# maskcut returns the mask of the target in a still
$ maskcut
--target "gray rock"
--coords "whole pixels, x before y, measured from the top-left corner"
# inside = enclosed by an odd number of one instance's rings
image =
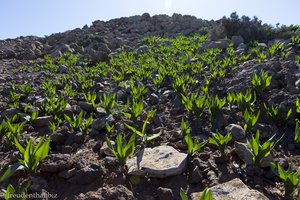
[[[51,137],[51,142],[55,143],[56,144],[64,144],[67,139],[67,135],[57,132],[53,132],[55,133],[52,133],[50,137]]]
[[[261,193],[256,190],[249,189],[240,179],[236,178],[228,182],[211,187],[210,190],[212,191],[214,200],[264,200],[269,200],[268,198]],[[193,200],[199,200],[201,193],[199,192],[195,193],[192,193],[191,198]]]
[[[43,117],[38,117],[33,121],[33,125],[36,127],[39,127],[48,126],[51,124],[49,123],[53,121],[53,116],[41,116]]]
[[[100,154],[110,156],[114,156],[110,149],[109,149],[106,141],[104,142],[103,143],[103,144],[100,149]],[[115,143],[114,140],[113,142],[112,140],[111,143],[114,147]]]
[[[257,48],[262,49],[268,48],[266,47],[268,46],[264,43],[258,43]]]
[[[100,170],[94,167],[87,166],[77,172],[73,177],[69,179],[69,182],[82,185],[86,185],[92,183],[97,177],[100,173]]]
[[[207,48],[212,48],[217,49],[215,48],[221,49],[225,49],[229,47],[230,41],[225,39],[221,39],[216,41],[211,41],[207,46]]]
[[[122,185],[114,186],[109,185],[109,186],[99,188],[97,191],[90,191],[86,193],[82,193],[78,195],[75,199],[76,200],[135,200],[133,193],[126,187]]]
[[[46,180],[42,178],[36,177],[32,177],[31,175],[31,179],[32,183],[30,187],[31,190],[37,192],[38,192],[45,188],[48,184],[47,180]]]
[[[147,45],[143,45],[139,47],[135,50],[139,53],[144,53],[148,51],[148,46]]]
[[[170,188],[166,188],[160,187],[157,189],[158,199],[161,200],[173,200],[174,198],[174,196],[172,190]]]
[[[65,146],[63,146],[62,149],[62,153],[65,154],[71,154],[73,150],[73,148],[71,146],[67,145]]]
[[[88,112],[93,112],[95,109],[91,103],[82,101],[79,101],[78,103],[78,107],[79,106],[84,110]]]
[[[74,168],[64,171],[62,171],[57,175],[60,177],[66,179],[68,179],[72,177],[76,174],[76,169]]]
[[[231,40],[234,46],[238,46],[240,44],[244,42],[244,40],[242,36],[236,35],[237,36],[232,36]]]
[[[249,165],[253,164],[252,159],[253,155],[251,151],[246,143],[236,142],[234,144],[235,149],[234,149],[236,153],[240,158],[241,159],[248,165]],[[273,162],[273,158],[270,154],[268,157],[262,159],[261,166],[262,168],[269,167],[271,162]]]
[[[104,108],[100,107],[97,107],[96,110],[97,115],[101,117],[105,116],[107,114]]]
[[[246,50],[248,46],[246,44],[242,43],[238,45],[237,50],[242,50],[242,51]]]
[[[59,69],[60,73],[67,73],[68,71],[68,67],[61,65],[60,64]]]
[[[187,161],[187,154],[178,152],[177,150],[170,146],[163,145],[158,147],[150,148],[146,148],[142,151],[141,151],[134,157],[128,160],[126,164],[128,168],[128,174],[131,175],[145,176],[152,177],[163,178],[175,175],[181,174],[186,169]]]
[[[14,108],[10,108],[1,113],[1,117],[4,118],[6,118],[11,119],[12,117],[20,112],[19,109]]]
[[[84,142],[86,135],[84,133],[80,132],[79,132],[75,134],[74,137],[74,142],[78,144],[80,144]]]
[[[159,103],[159,97],[154,93],[153,92],[150,96],[150,103],[153,105],[155,105]]]
[[[55,173],[63,171],[67,169],[69,169],[73,166],[74,162],[70,155],[66,154],[50,154],[46,159],[41,165],[41,171]]]
[[[229,133],[231,133],[232,137],[233,140],[236,141],[242,141],[246,138],[246,134],[244,130],[240,125],[234,124],[230,124],[224,129]]]
[[[106,125],[106,123],[110,124],[111,125],[114,120],[115,120],[113,116],[111,115],[107,116],[109,117],[104,117],[96,119],[93,120],[92,125],[92,129],[94,129],[100,131],[104,129]]]
[[[203,179],[203,177],[200,170],[198,166],[195,166],[191,173],[190,172],[189,178],[189,182],[192,183],[198,183],[202,181]]]

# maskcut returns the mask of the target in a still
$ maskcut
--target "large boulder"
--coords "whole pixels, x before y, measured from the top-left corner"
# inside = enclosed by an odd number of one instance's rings
[[[149,177],[164,178],[175,175],[178,175],[185,171],[187,164],[187,154],[178,152],[177,150],[170,146],[163,145],[158,147],[150,148],[146,148],[142,151],[141,151],[134,157],[128,160],[126,164],[128,168],[128,175],[148,176]]]

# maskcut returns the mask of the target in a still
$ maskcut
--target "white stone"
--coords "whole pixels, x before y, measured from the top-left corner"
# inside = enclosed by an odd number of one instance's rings
[[[236,178],[228,182],[211,187],[210,190],[212,191],[213,197],[214,200],[270,200],[264,195],[256,190],[249,189],[240,179]],[[196,193],[192,193],[191,195],[191,199],[194,200],[199,200],[201,193],[199,192]]]
[[[128,174],[131,175],[144,176],[162,178],[180,174],[185,171],[187,164],[187,154],[178,152],[177,150],[170,146],[163,145],[158,147],[150,148],[146,148],[142,151],[140,151],[137,155],[132,158],[128,160],[126,164],[128,168]]]

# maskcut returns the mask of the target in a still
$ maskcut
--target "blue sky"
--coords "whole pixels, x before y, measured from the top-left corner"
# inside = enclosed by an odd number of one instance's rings
[[[82,28],[85,24],[89,25],[96,20],[102,20],[106,21],[110,19],[135,15],[140,15],[146,12],[150,13],[151,16],[157,14],[166,14],[171,15],[174,13],[194,15],[199,18],[208,19],[219,19],[224,16],[229,16],[233,11],[237,11],[239,16],[246,15],[250,17],[256,16],[265,23],[271,24],[275,25],[277,23],[289,25],[292,24],[300,24],[300,0],[251,0],[246,1],[242,0],[152,0],[60,0],[0,0],[0,39],[13,38],[20,36],[34,35],[43,36],[76,28]]]

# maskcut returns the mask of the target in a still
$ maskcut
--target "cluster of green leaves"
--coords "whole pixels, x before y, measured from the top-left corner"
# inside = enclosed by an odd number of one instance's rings
[[[187,111],[191,112],[199,118],[202,116],[205,106],[206,108],[207,102],[207,95],[200,95],[197,93],[192,93],[189,97],[182,95],[182,103],[185,107]]]
[[[294,140],[297,145],[300,146],[300,124],[299,120],[296,120],[296,123],[294,135]]]
[[[295,63],[299,65],[300,65],[300,56],[296,56],[295,59]]]
[[[115,106],[116,102],[116,93],[110,94],[106,94],[104,93],[101,98],[101,101],[100,102],[104,108],[107,114],[110,114],[112,110]]]
[[[97,97],[97,94],[94,92],[89,92],[87,93],[88,94],[84,93],[84,97],[86,101],[86,102],[91,103],[94,109],[97,107],[96,101]]]
[[[292,113],[292,109],[290,108],[286,114],[282,113],[284,112],[280,110],[279,106],[273,106],[275,105],[269,106],[267,106],[264,102],[264,107],[267,114],[272,120],[275,123],[279,123],[285,125],[287,122],[289,118]]]
[[[213,200],[213,195],[210,189],[206,188],[201,192],[201,194],[199,198],[199,200]],[[180,190],[180,194],[181,200],[189,200],[189,197],[188,196],[182,188]]]
[[[250,111],[248,112],[253,112],[254,108],[254,104],[256,100],[256,96],[255,93],[251,93],[253,92],[249,89],[247,89],[245,93],[238,93],[234,95],[235,97],[235,101],[237,104],[240,110],[244,112],[246,110]]]
[[[183,136],[189,135],[190,134],[191,130],[189,126],[188,121],[183,118],[182,117],[181,126],[181,132]]]
[[[244,130],[246,131],[250,130],[248,131],[252,131],[258,120],[260,115],[260,113],[259,111],[256,115],[254,114],[248,113],[250,112],[246,109],[244,112],[244,115],[243,116],[245,121]]]
[[[131,119],[133,122],[137,122],[138,117],[140,116],[142,112],[143,112],[144,104],[143,100],[137,102],[134,100],[133,99],[131,105],[129,99],[127,102],[127,109],[124,114],[127,118]]]
[[[300,37],[294,36],[291,37],[291,43],[293,47],[294,45],[294,47],[300,44]]]
[[[254,88],[257,93],[258,91],[258,94],[261,94],[265,88],[266,88],[271,84],[272,76],[268,75],[268,73],[263,70],[262,70],[260,74],[261,75],[254,74],[251,80],[252,85]]]
[[[14,199],[24,200],[26,199],[26,195],[29,188],[31,184],[31,181],[26,181],[19,186],[15,188],[12,184],[7,185],[9,186],[4,191],[4,199],[7,200],[16,200]]]
[[[114,155],[118,160],[121,166],[124,166],[126,162],[126,160],[134,154],[135,148],[135,142],[136,134],[132,134],[128,142],[125,140],[121,134],[118,134],[116,138],[115,145],[115,146],[112,145],[110,140],[107,136],[106,139],[106,141],[109,148]]]
[[[218,133],[212,133],[212,136],[208,138],[209,143],[213,145],[219,149],[223,156],[224,154],[225,156],[225,147],[232,139],[232,135],[229,133],[227,133],[224,137],[221,133],[217,132]]]
[[[19,94],[16,88],[16,85],[13,84],[11,87],[8,97],[9,105],[12,108],[18,108],[19,106],[21,95],[22,94]]]
[[[248,144],[249,149],[252,151],[253,156],[252,161],[253,159],[253,164],[259,167],[260,167],[261,163],[263,158],[265,158],[270,155],[271,152],[275,146],[281,138],[278,140],[276,140],[276,135],[274,135],[269,139],[261,145],[259,139],[260,141],[260,133],[258,129],[255,135],[251,135],[251,138]]]
[[[210,112],[212,118],[217,116],[226,103],[226,98],[220,99],[219,100],[218,95],[217,95],[214,97],[208,96],[207,100],[207,104],[209,108]]]
[[[191,157],[192,156],[198,151],[202,149],[208,142],[208,140],[201,142],[196,141],[198,140],[193,140],[191,136],[189,135],[191,134],[189,134],[185,136],[184,139],[188,146],[188,153]]]
[[[64,115],[65,120],[70,124],[73,129],[79,131],[83,131],[87,133],[88,129],[91,125],[93,120],[92,116],[91,116],[87,119],[84,118],[84,116],[83,112],[81,112],[77,115],[73,115],[73,117],[72,118],[66,115]]]
[[[286,171],[278,164],[272,163],[271,163],[271,168],[274,173],[283,181],[285,190],[285,195],[287,196],[291,196],[292,198],[292,195],[296,188],[299,188],[300,184],[300,170],[293,172],[291,164]]]
[[[146,119],[143,124],[142,129],[141,131],[140,131],[134,127],[127,124],[125,124],[127,128],[135,134],[136,134],[142,138],[142,142],[145,146],[146,142],[147,142],[152,140],[158,137],[162,134],[162,131],[159,132],[159,133],[151,135],[147,134],[146,129],[147,125],[149,121],[149,120],[153,118],[156,111],[157,110],[153,110],[148,112],[148,115]]]
[[[22,159],[21,159],[16,163],[10,166],[0,178],[0,182],[4,181],[5,180],[15,174],[16,171],[20,170],[24,170],[29,173],[32,174],[36,173],[39,165],[41,161],[45,159],[48,156],[50,143],[50,137],[46,140],[43,136],[35,147],[32,140],[27,141],[27,145],[25,149],[15,137],[14,144],[17,149],[18,149],[22,156]]]
[[[52,115],[58,118],[60,118],[60,117],[67,105],[67,101],[62,97],[55,97],[47,98],[46,96],[45,102],[42,104],[41,109],[44,113]]]
[[[282,43],[278,42],[275,43],[268,48],[267,51],[269,57],[273,57],[277,52],[282,52],[282,51],[284,47]]]

